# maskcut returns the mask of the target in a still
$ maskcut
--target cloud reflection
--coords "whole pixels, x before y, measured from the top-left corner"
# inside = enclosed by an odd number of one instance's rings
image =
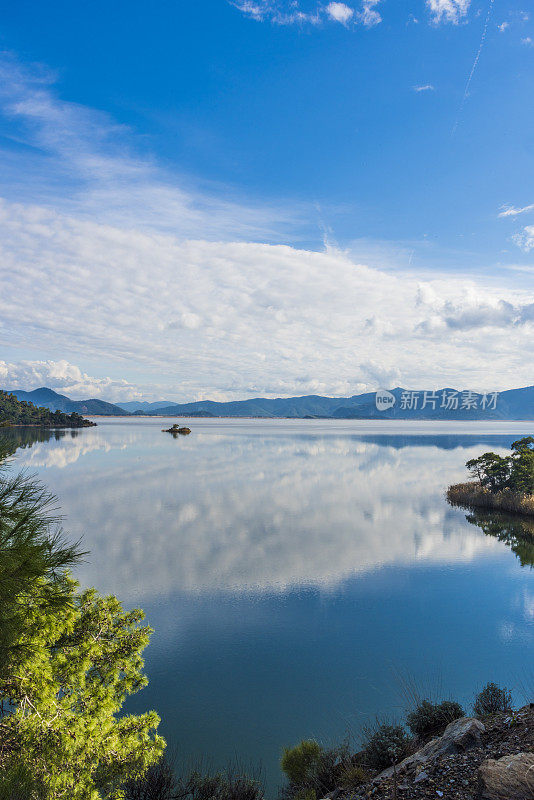
[[[21,452],[19,463],[47,467],[44,480],[59,497],[69,531],[75,538],[82,534],[91,559],[79,571],[83,583],[96,585],[103,591],[116,593],[125,600],[150,598],[174,593],[255,592],[283,592],[295,587],[309,586],[329,591],[354,574],[368,572],[384,565],[454,564],[498,551],[503,545],[470,526],[461,510],[449,508],[443,497],[444,488],[459,475],[465,461],[479,446],[445,451],[427,442],[428,447],[381,445],[353,435],[269,435],[267,428],[254,436],[200,432],[180,441],[165,437],[152,425],[104,426],[84,432],[73,440],[68,437]]]

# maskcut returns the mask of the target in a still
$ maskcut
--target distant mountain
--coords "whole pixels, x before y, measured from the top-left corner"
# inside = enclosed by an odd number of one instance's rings
[[[12,390],[11,392],[18,400],[30,402],[39,407],[45,407],[52,411],[58,410],[67,413],[76,412],[80,414],[93,415],[110,415],[114,416],[118,415],[127,416],[128,413],[116,405],[97,399],[92,399],[80,401],[75,401],[46,387],[44,387],[28,392],[20,390]]]
[[[361,419],[468,420],[498,419],[509,420],[534,420],[534,386],[501,392],[497,397],[448,388],[433,391],[412,391],[398,387],[390,391],[396,402],[384,411],[377,408],[375,392],[358,395],[347,398],[331,398],[312,395],[301,397],[271,399],[257,398],[248,400],[227,402],[203,401],[165,406],[145,412],[149,415],[174,416],[188,416],[201,413],[220,417],[307,418]]]
[[[131,413],[140,412],[146,413],[150,411],[155,411],[161,408],[168,407],[174,405],[171,401],[158,401],[154,402],[142,401],[126,401],[128,402],[116,403],[117,406]]]
[[[95,399],[75,401],[48,388],[37,389],[31,392],[13,391],[16,397],[50,409],[70,413],[76,410],[79,414],[125,416],[136,415],[161,416],[291,418],[305,418],[423,420],[534,420],[534,386],[501,392],[498,396],[478,394],[474,392],[444,388],[434,391],[412,391],[398,387],[385,394],[390,398],[381,411],[377,406],[375,391],[342,399],[314,395],[288,398],[256,398],[239,401],[219,402],[207,400],[181,404],[164,401],[153,402],[131,401],[117,405]]]

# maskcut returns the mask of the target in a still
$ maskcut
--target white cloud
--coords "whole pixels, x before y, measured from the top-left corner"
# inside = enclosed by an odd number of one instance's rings
[[[533,39],[530,37],[526,37],[521,40],[524,45],[531,46],[534,44]]]
[[[529,252],[534,249],[534,224],[529,226],[525,226],[522,232],[517,234],[512,237],[513,241],[525,252]]]
[[[28,179],[29,203],[15,155],[4,153],[4,166],[13,172],[13,183],[4,182],[5,199],[0,202],[0,340],[4,347],[18,348],[28,360],[10,379],[29,380],[84,397],[123,398],[152,382],[159,385],[158,395],[178,400],[315,393],[345,395],[374,388],[387,377],[411,385],[462,384],[489,389],[530,381],[533,340],[528,314],[500,314],[489,341],[485,327],[444,323],[508,304],[514,309],[526,309],[532,301],[529,293],[446,274],[424,282],[410,273],[366,266],[335,247],[320,252],[277,243],[287,207],[255,208],[182,189],[179,180],[126,148],[127,134],[100,114],[57,100],[45,78],[5,69],[1,100],[21,138],[37,156]],[[88,354],[108,378],[93,378],[83,371]]]
[[[500,32],[504,32],[510,27],[508,22],[502,22],[502,23],[497,25],[498,28]]]
[[[369,27],[373,27],[381,22],[382,18],[380,14],[376,9],[376,7],[381,0],[363,0],[361,10],[359,14],[359,17],[364,26]]]
[[[313,11],[304,10],[299,0],[229,0],[233,6],[250,18],[259,21],[270,21],[279,25],[307,24],[316,26],[327,20],[346,25],[356,17],[354,9],[346,3],[334,1],[323,4],[318,4]],[[381,21],[381,17],[374,8],[381,0],[362,0],[361,9],[357,15],[358,20],[365,26],[372,26]]]
[[[533,211],[534,211],[534,204],[532,204],[522,207],[516,207],[508,205],[503,205],[499,214],[499,217],[504,217],[515,216]]]
[[[424,85],[414,86],[413,88],[415,92],[419,93],[422,92],[435,91],[435,87],[431,84],[426,84]]]
[[[450,23],[457,24],[466,16],[469,9],[471,0],[426,0],[427,7],[429,8],[433,21],[438,24],[445,21]]]
[[[229,398],[263,394],[350,393],[372,387],[364,365],[372,361],[388,369],[396,368],[406,383],[457,383],[492,386],[498,373],[500,383],[528,382],[533,339],[526,320],[502,316],[489,342],[483,331],[473,334],[457,326],[452,337],[436,334],[430,347],[434,320],[461,314],[507,302],[515,308],[526,307],[532,298],[528,293],[506,291],[463,278],[422,281],[407,274],[395,274],[358,264],[342,251],[315,252],[287,246],[242,242],[184,241],[168,234],[142,232],[81,220],[39,207],[31,207],[0,203],[0,258],[2,262],[0,328],[11,342],[27,349],[38,342],[40,351],[49,352],[61,345],[72,362],[88,354],[106,364],[114,363],[113,374],[134,363],[145,371],[169,376],[164,391],[182,400],[219,393]]]
[[[331,2],[326,6],[326,11],[329,17],[334,20],[343,24],[346,24],[350,21],[354,14],[354,10],[344,3],[340,2]]]
[[[65,360],[53,361],[21,361],[17,363],[9,363],[5,361],[0,361],[0,388],[4,389],[28,391],[45,386],[68,396],[72,399],[88,399],[97,398],[111,401],[135,399],[140,397],[139,391],[125,380],[115,380],[109,377],[97,378],[87,375],[77,366],[69,363]]]

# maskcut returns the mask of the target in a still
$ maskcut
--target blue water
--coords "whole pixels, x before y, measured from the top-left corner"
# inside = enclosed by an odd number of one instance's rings
[[[97,428],[54,436],[10,433],[16,443],[25,438],[13,465],[32,468],[58,497],[72,538],[82,537],[90,556],[77,572],[81,582],[120,596],[125,606],[142,606],[156,632],[145,656],[150,686],[129,702],[129,710],[157,709],[162,718],[161,730],[182,759],[210,756],[215,765],[223,765],[236,756],[247,763],[262,764],[271,791],[282,781],[278,766],[281,748],[312,735],[327,744],[351,735],[356,743],[362,726],[379,715],[401,716],[406,703],[404,685],[416,683],[422,692],[454,696],[468,705],[481,684],[491,679],[510,685],[519,701],[532,678],[534,631],[534,571],[521,564],[511,548],[469,522],[463,510],[450,507],[443,498],[446,486],[465,477],[464,461],[490,448],[504,453],[514,439],[533,432],[528,423],[393,423],[233,420],[190,420],[191,436],[175,439],[161,431],[168,419],[100,420]]]

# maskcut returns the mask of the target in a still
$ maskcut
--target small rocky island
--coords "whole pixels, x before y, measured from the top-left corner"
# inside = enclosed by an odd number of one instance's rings
[[[185,426],[179,426],[178,424],[174,424],[171,428],[167,429],[163,429],[162,432],[168,432],[174,435],[174,436],[179,435],[187,435],[191,433],[191,429]]]
[[[477,458],[467,461],[466,466],[474,480],[450,486],[447,492],[447,499],[453,505],[471,508],[484,508],[507,513],[529,516],[534,516],[534,436],[528,436],[511,443],[511,455],[503,457],[493,452],[486,452]]]

